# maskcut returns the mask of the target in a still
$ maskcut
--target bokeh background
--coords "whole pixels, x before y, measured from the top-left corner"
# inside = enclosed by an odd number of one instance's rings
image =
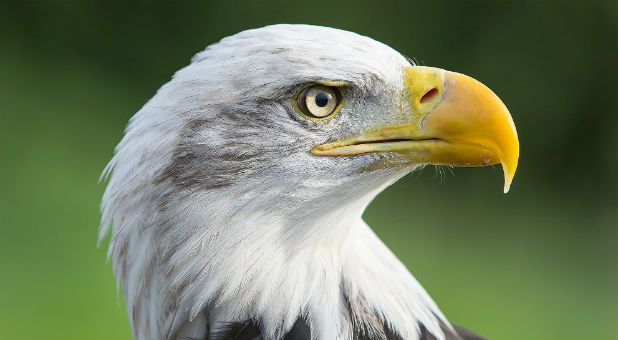
[[[518,128],[521,144],[520,165],[510,193],[503,195],[501,168],[437,169],[428,166],[423,172],[411,174],[381,194],[365,213],[366,220],[407,265],[451,320],[494,339],[617,339],[618,236],[617,1],[409,1],[394,2],[360,1],[239,2],[231,1],[1,1],[0,12],[0,338],[78,338],[83,339],[130,338],[130,332],[121,297],[117,296],[110,264],[105,264],[106,247],[96,248],[100,198],[105,185],[96,182],[130,118],[176,70],[187,64],[192,55],[207,45],[235,32],[274,23],[311,23],[350,30],[378,39],[423,64],[462,72],[479,79],[495,91],[509,107]]]

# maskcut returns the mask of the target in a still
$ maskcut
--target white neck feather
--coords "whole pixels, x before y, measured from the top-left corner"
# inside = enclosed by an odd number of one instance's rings
[[[118,276],[122,278],[128,311],[135,338],[201,337],[227,322],[239,322],[251,319],[261,324],[264,339],[277,339],[286,333],[300,316],[304,317],[310,325],[313,339],[352,339],[354,325],[362,325],[367,331],[379,334],[385,325],[405,339],[418,339],[420,323],[435,336],[441,337],[440,322],[447,323],[436,305],[405,267],[378,238],[360,217],[375,192],[348,205],[310,218],[282,213],[258,213],[259,207],[249,215],[223,208],[242,205],[242,199],[217,201],[211,195],[195,196],[190,200],[179,200],[167,210],[167,219],[175,221],[172,226],[156,215],[141,224],[153,226],[148,228],[127,228],[125,233],[114,231],[114,264]],[[218,197],[240,197],[238,191],[234,195],[222,193]]]

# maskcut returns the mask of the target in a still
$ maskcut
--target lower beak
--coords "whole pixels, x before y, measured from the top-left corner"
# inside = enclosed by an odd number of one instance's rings
[[[411,114],[409,119],[402,124],[377,127],[365,132],[358,136],[335,142],[316,146],[311,151],[314,155],[333,156],[347,156],[370,152],[393,152],[413,163],[473,167],[502,163],[505,178],[504,193],[508,192],[516,170],[519,156],[519,144],[515,126],[508,110],[502,102],[491,90],[481,83],[465,75],[427,67],[412,66],[404,69],[404,83],[406,88]]]

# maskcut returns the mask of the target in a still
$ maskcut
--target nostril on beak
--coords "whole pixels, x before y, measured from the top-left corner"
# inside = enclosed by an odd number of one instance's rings
[[[423,104],[431,102],[438,96],[439,92],[436,88],[432,88],[423,95],[420,100],[420,103]]]

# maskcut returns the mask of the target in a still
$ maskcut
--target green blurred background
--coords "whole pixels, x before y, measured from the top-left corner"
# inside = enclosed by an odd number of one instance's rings
[[[121,297],[117,296],[111,266],[105,262],[105,246],[97,250],[98,206],[105,185],[96,182],[130,118],[178,68],[185,66],[194,53],[225,36],[247,29],[274,23],[310,23],[346,29],[375,38],[424,64],[465,73],[484,82],[505,101],[517,125],[521,143],[520,165],[509,195],[502,194],[502,175],[499,167],[437,171],[433,166],[405,178],[379,196],[364,215],[367,221],[413,272],[450,319],[493,339],[615,339],[617,335],[618,152],[617,143],[617,1],[412,1],[398,2],[320,1],[184,2],[160,1],[3,1],[0,7],[0,338],[130,338],[130,332]]]

